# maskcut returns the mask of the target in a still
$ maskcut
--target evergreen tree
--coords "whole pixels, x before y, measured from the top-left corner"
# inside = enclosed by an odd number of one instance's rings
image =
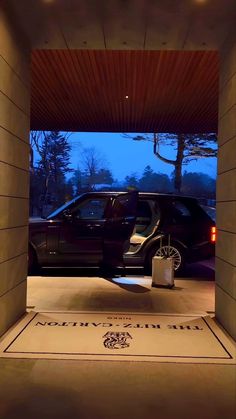
[[[98,184],[104,184],[111,185],[114,181],[112,174],[110,170],[105,168],[100,168],[96,174],[95,179],[95,183]]]
[[[136,173],[131,173],[131,174],[126,176],[125,178],[125,182],[124,184],[125,188],[130,189],[138,189],[139,187],[139,181],[138,177]]]
[[[53,131],[49,132],[44,132],[40,142],[37,143],[37,151],[39,155],[39,159],[32,170],[32,174],[31,191],[33,195],[37,189],[38,199],[38,208],[40,205],[41,211],[41,215],[44,215],[45,207],[49,206],[52,207],[57,207],[65,201],[66,189],[66,174],[72,170],[70,167],[70,153],[71,147],[68,142],[68,138],[62,135],[57,131]]]
[[[198,173],[194,172],[184,172],[183,177],[183,179],[182,192],[187,195],[191,195],[193,196],[211,199],[215,199],[216,187],[216,180],[209,176],[209,175],[199,172]]]
[[[139,189],[143,191],[164,192],[164,193],[169,192],[173,189],[172,188],[171,182],[168,176],[169,175],[154,172],[149,165],[147,166],[146,166],[144,170],[143,175],[139,181]]]

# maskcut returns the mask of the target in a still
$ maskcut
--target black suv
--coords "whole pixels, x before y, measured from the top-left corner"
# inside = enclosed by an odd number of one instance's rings
[[[45,219],[30,219],[29,230],[29,270],[34,266],[100,266],[114,268],[118,266],[143,266],[147,271],[151,271],[152,258],[156,255],[165,255],[173,258],[175,271],[183,270],[184,264],[213,256],[215,248],[215,223],[194,198],[180,196],[168,194],[137,192],[89,192],[75,198],[52,213]]]

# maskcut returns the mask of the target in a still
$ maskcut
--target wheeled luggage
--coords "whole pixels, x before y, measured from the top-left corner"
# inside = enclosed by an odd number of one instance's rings
[[[174,277],[173,260],[171,257],[159,256],[154,256],[152,259],[152,286],[158,286],[162,287],[171,288],[174,286]],[[170,244],[170,235],[168,238],[168,247]],[[162,246],[162,239],[161,237],[160,244],[160,249]]]

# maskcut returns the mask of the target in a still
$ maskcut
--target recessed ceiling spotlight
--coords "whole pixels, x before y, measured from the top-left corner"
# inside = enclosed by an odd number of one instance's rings
[[[130,97],[127,95],[126,94],[125,99],[128,99]]]

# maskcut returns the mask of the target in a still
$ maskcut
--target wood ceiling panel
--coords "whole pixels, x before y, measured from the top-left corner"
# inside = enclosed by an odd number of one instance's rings
[[[203,132],[217,130],[218,97],[218,54],[214,51],[170,51],[66,50],[35,50],[32,54],[32,90],[31,113],[31,128],[49,130],[53,129],[75,131],[126,132]]]

